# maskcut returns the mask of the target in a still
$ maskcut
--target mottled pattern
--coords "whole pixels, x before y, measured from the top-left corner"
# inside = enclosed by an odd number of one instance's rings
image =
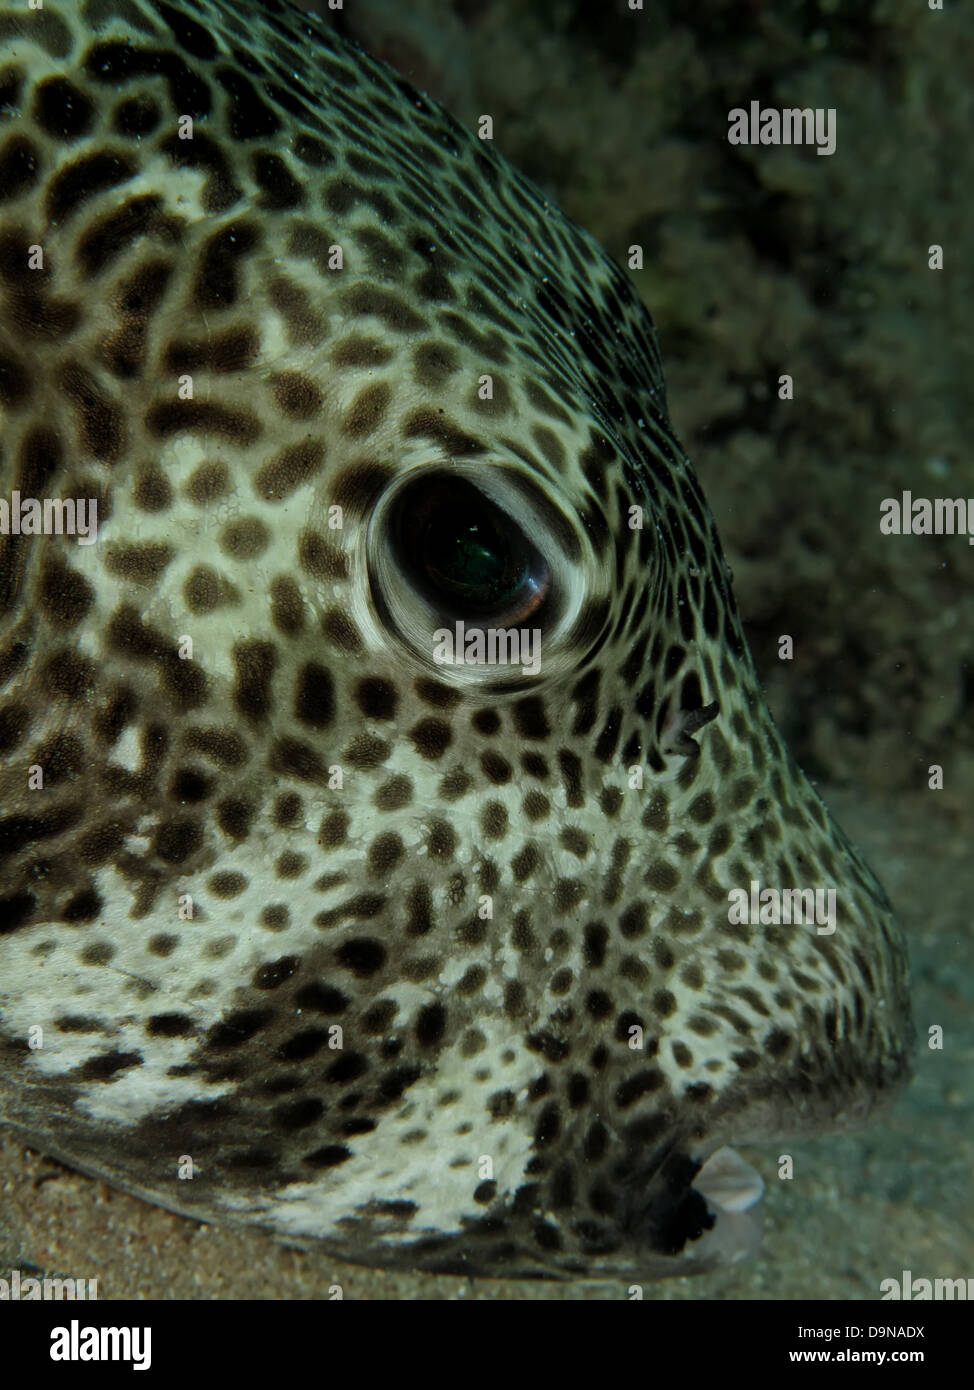
[[[46,1],[42,12],[0,3],[0,496],[97,497],[100,541],[5,536],[0,563],[0,1116],[41,1147],[166,1205],[206,1219],[253,1220],[293,1239],[318,1238],[351,1259],[481,1273],[657,1274],[705,1259],[712,1217],[690,1183],[716,1147],[857,1123],[904,1078],[911,1033],[902,947],[883,892],[788,755],[761,699],[710,513],[669,425],[654,330],[622,271],[489,148],[383,67],[284,5],[133,0]],[[520,617],[542,631],[542,671],[432,663],[432,630],[479,614],[438,600],[411,547],[425,507],[441,519],[471,504],[548,569],[548,594]],[[836,887],[838,930],[731,924],[726,894],[755,880],[774,888]]]

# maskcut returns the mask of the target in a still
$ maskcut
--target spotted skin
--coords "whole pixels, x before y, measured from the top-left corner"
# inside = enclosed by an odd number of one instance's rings
[[[0,569],[0,1117],[37,1146],[152,1200],[205,1220],[253,1222],[362,1262],[484,1274],[649,1276],[705,1265],[715,1222],[691,1181],[716,1148],[859,1123],[905,1079],[911,1032],[903,947],[884,893],[786,751],[760,695],[712,518],[669,423],[653,326],[622,271],[498,155],[390,71],[286,5],[135,0],[47,0],[42,11],[0,3],[0,496],[97,498],[99,538],[3,536]],[[461,486],[530,542],[549,570],[540,669],[434,663],[431,631],[467,612],[437,609],[406,551],[424,498]],[[766,887],[837,889],[837,930],[731,923],[727,893],[755,881]]]

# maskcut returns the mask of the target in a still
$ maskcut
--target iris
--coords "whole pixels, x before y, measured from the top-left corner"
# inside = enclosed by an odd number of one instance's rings
[[[546,561],[512,516],[464,478],[443,477],[425,478],[404,490],[397,509],[395,529],[400,560],[412,581],[442,613],[457,617],[482,616],[515,621],[535,614],[549,594],[552,578]]]

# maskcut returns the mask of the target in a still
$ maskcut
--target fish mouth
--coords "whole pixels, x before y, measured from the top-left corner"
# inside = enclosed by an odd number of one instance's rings
[[[757,1254],[763,1231],[761,1204],[765,1184],[757,1170],[732,1148],[723,1146],[712,1149],[705,1158],[694,1159],[682,1151],[672,1150],[657,1169],[644,1197],[630,1208],[627,1223],[627,1245],[645,1250],[645,1258],[633,1261],[638,1276],[650,1278],[698,1273],[747,1261]]]
[[[709,1268],[735,1264],[754,1258],[760,1245],[763,1232],[762,1205],[764,1183],[758,1171],[735,1150],[726,1146],[716,1150],[703,1164],[691,1185],[691,1194],[702,1200],[709,1223],[696,1241],[690,1244],[686,1252],[694,1263]]]

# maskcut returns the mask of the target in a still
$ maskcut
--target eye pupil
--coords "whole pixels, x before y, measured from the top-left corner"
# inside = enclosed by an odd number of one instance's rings
[[[492,606],[509,600],[519,589],[527,576],[527,557],[511,555],[510,548],[495,528],[480,521],[456,520],[445,509],[426,529],[421,555],[428,578],[437,588],[469,604]]]
[[[463,477],[425,474],[401,488],[395,499],[388,539],[403,580],[422,596],[433,611],[447,619],[469,616],[509,625],[529,619],[550,624],[554,610],[550,602],[552,575],[546,560],[512,514]]]

